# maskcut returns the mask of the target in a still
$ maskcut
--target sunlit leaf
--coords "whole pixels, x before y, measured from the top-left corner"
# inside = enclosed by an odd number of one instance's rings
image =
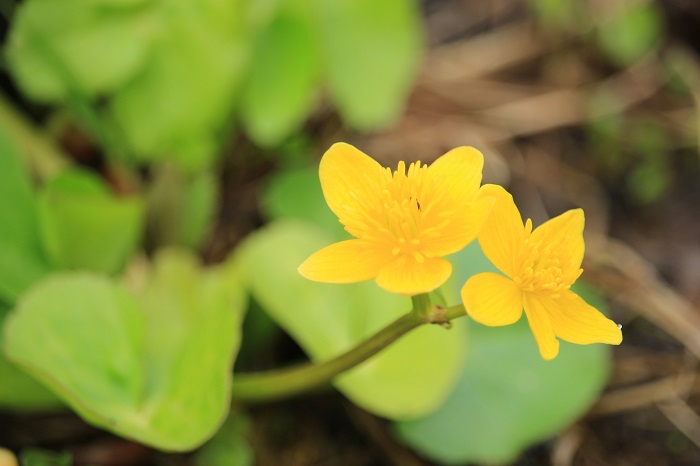
[[[372,282],[344,285],[320,284],[303,279],[295,269],[310,254],[332,242],[331,238],[312,225],[288,221],[278,221],[253,235],[240,248],[239,265],[254,297],[283,329],[295,338],[314,361],[329,359],[349,349],[410,310],[411,304],[408,298],[386,292]],[[441,404],[452,388],[463,359],[466,339],[463,326],[457,325],[451,331],[435,326],[425,326],[413,331],[376,356],[336,379],[334,384],[356,404],[381,416],[396,419],[409,419],[429,413]]]
[[[263,33],[254,53],[251,67],[242,94],[242,117],[248,131],[252,138],[260,144],[271,146],[277,144],[300,127],[312,105],[320,79],[320,57],[319,42],[314,30],[312,11],[308,2],[297,0],[287,0],[276,17]]]
[[[231,367],[239,345],[243,296],[236,279],[227,268],[201,270],[192,256],[172,251],[157,256],[154,273],[141,293],[135,295],[124,287],[102,276],[85,272],[55,274],[31,289],[8,317],[5,328],[4,351],[9,358],[46,384],[87,421],[118,434],[164,450],[188,450],[200,445],[214,434],[228,414],[231,380]]]
[[[57,408],[64,405],[52,392],[22,370],[7,360],[1,352],[0,355],[0,408],[16,410],[48,410]],[[4,323],[7,309],[0,303],[0,329]],[[0,331],[0,348],[2,347],[3,335]]]
[[[404,101],[412,83],[421,53],[421,38],[418,5],[412,0],[387,0],[383,1],[367,0],[315,0],[330,93],[344,118],[350,125],[362,130],[372,129],[390,124],[397,118],[403,109]]]
[[[145,65],[134,78],[113,97],[110,104],[115,120],[142,161],[151,160],[166,155],[174,157],[181,166],[195,171],[210,164],[214,157],[224,121],[231,113],[235,90],[240,82],[248,54],[247,45],[231,23],[218,24],[221,20],[209,22],[211,18],[198,11],[198,4],[189,2],[168,2],[167,7],[159,16],[164,32]],[[230,11],[220,11],[223,18],[230,18],[232,12],[244,15],[245,11],[236,2],[226,3]]]

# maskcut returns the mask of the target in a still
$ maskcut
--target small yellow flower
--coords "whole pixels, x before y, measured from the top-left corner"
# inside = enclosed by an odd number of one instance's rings
[[[405,162],[399,162],[396,172],[384,167],[354,147],[344,143],[336,143],[325,153],[320,163],[319,175],[324,195],[329,206],[349,233],[356,238],[330,245],[309,257],[298,269],[302,276],[315,281],[334,283],[349,283],[375,279],[379,286],[389,291],[406,295],[413,295],[434,290],[446,281],[452,270],[451,264],[441,257],[460,250],[475,238],[492,207],[494,200],[480,195],[483,161],[483,155],[474,148],[462,147],[451,150],[429,166],[417,162],[409,164],[407,172]]]
[[[482,188],[483,195],[492,195],[496,201],[490,216],[477,238],[484,253],[506,277],[493,273],[481,273],[471,277],[462,288],[461,295],[468,314],[476,321],[489,326],[498,326],[511,324],[519,320],[524,310],[542,356],[546,361],[555,358],[559,350],[559,343],[556,337],[575,344],[607,343],[621,344],[622,334],[619,327],[569,289],[583,271],[580,267],[584,253],[584,215],[581,209],[570,210],[548,221],[533,231],[530,218],[523,227],[521,215],[509,194],[501,186],[488,185]]]

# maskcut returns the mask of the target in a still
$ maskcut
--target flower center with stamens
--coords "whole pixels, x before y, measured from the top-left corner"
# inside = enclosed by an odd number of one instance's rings
[[[530,292],[551,291],[557,291],[569,288],[582,273],[582,269],[570,270],[562,260],[563,254],[556,247],[552,248],[549,244],[544,246],[538,242],[534,241],[531,235],[532,227],[531,219],[526,221],[526,232],[527,236],[520,258],[519,276],[514,279],[524,291]]]
[[[428,166],[417,162],[410,164],[407,172],[405,163],[401,161],[398,165],[397,170],[392,172],[390,168],[383,168],[380,189],[380,210],[375,218],[381,222],[382,240],[390,249],[394,256],[410,256],[420,263],[426,259],[421,252],[421,235],[423,228],[423,209],[427,206],[426,200],[422,198],[424,184]]]

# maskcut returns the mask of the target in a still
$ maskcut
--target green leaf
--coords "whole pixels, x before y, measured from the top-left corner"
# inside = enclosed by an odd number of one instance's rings
[[[352,347],[410,310],[411,304],[408,298],[388,293],[372,282],[344,285],[321,284],[304,279],[296,271],[298,265],[312,253],[333,242],[331,238],[312,225],[290,221],[278,221],[250,236],[239,250],[239,267],[245,274],[244,278],[255,298],[280,326],[293,336],[314,361],[327,360]],[[347,396],[358,405],[381,416],[396,419],[410,419],[431,412],[442,403],[453,387],[457,372],[463,360],[466,338],[462,326],[456,325],[449,331],[437,326],[424,326],[413,331],[376,356],[337,378],[334,383]]]
[[[405,99],[409,91],[420,59],[421,45],[420,17],[418,7],[414,1],[398,0],[377,1],[373,0],[317,0],[318,18],[330,92],[344,119],[355,128],[362,130],[374,129],[388,125],[398,118],[403,108]]]
[[[42,239],[46,250],[53,264],[60,268],[84,268],[100,272],[111,273],[117,272],[124,264],[136,246],[141,234],[143,223],[144,202],[138,197],[118,198],[112,195],[102,180],[89,172],[77,169],[73,169],[62,173],[46,185],[40,196],[39,201]]]
[[[13,21],[7,47],[7,57],[12,71],[23,90],[32,97],[44,101],[64,100],[68,97],[72,80],[82,92],[91,96],[113,91],[126,82],[139,69],[146,59],[151,44],[157,35],[157,28],[153,27],[152,8],[147,8],[148,0],[97,1],[93,0],[63,0],[47,1],[31,0],[19,4]]]
[[[193,257],[182,252],[170,251],[157,256],[153,275],[139,296],[129,292],[123,286],[98,275],[87,273],[63,273],[52,276],[39,284],[24,296],[6,321],[4,351],[8,357],[47,385],[89,422],[123,436],[163,450],[189,450],[200,445],[214,434],[227,415],[230,401],[231,369],[240,340],[240,326],[244,298],[236,278],[227,267],[202,271]]]
[[[0,408],[18,410],[48,410],[57,408],[63,406],[62,402],[49,390],[25,372],[7,360],[1,352],[0,354],[0,398]],[[0,304],[0,328],[4,325],[5,317],[8,310],[4,305]],[[0,348],[2,347],[3,335],[0,331]]]
[[[167,154],[174,158],[182,168],[196,171],[211,164],[217,151],[218,138],[226,119],[230,116],[235,91],[239,85],[248,56],[244,25],[232,18],[236,16],[245,17],[246,10],[241,7],[241,2],[220,2],[216,9],[212,2],[201,4],[194,2],[163,2],[158,18],[161,22],[162,34],[148,61],[136,76],[113,97],[110,104],[113,117],[122,130],[141,161],[153,160]]]
[[[22,165],[20,156],[4,134],[0,133],[0,299],[12,304],[20,294],[34,282],[50,272],[50,267],[42,252],[39,236],[37,207],[27,173]]]
[[[434,413],[422,419],[397,424],[397,432],[404,441],[427,457],[445,464],[459,464],[470,462],[497,464],[511,463],[528,446],[554,435],[584,413],[592,404],[605,384],[609,370],[609,349],[603,345],[583,346],[571,345],[563,342],[560,355],[553,361],[542,360],[524,317],[519,323],[506,327],[492,328],[471,324],[469,360],[455,389],[445,404]]]
[[[666,163],[661,162],[645,161],[632,169],[627,175],[626,182],[627,188],[634,200],[641,204],[648,204],[659,200],[667,193],[673,179],[673,174]]]
[[[36,449],[28,449],[30,450],[23,451],[21,455],[21,462],[22,466],[70,466],[72,463],[72,455],[68,452],[57,453],[52,451],[47,451]]]
[[[540,21],[549,29],[561,29],[574,27],[577,30],[583,30],[582,23],[582,19],[587,20],[585,16],[586,10],[582,8],[580,4],[576,2],[567,0],[529,0],[527,3],[536,18]]]
[[[614,62],[622,66],[626,66],[631,64],[653,50],[660,43],[663,33],[663,27],[662,14],[655,4],[643,2],[629,6],[616,13],[612,18],[600,24],[598,38],[602,49]]]
[[[517,324],[503,327],[488,327],[475,323],[470,323],[469,356],[455,390],[438,410],[422,419],[395,424],[397,433],[409,445],[430,459],[446,464],[478,463],[503,464],[513,462],[524,449],[557,433],[583,414],[593,404],[606,382],[610,369],[609,348],[604,345],[577,346],[562,341],[559,355],[552,361],[542,361],[525,316]],[[455,281],[460,287],[469,276],[479,272],[495,270],[480,250],[478,244],[474,243],[453,257]],[[602,303],[592,290],[580,286],[576,289],[588,301],[600,308]]]
[[[316,90],[320,77],[320,54],[319,45],[312,20],[312,12],[307,2],[296,0],[288,0],[262,36],[253,55],[253,61],[242,94],[241,110],[243,119],[249,134],[257,143],[267,146],[274,146],[299,128],[314,103]]]
[[[253,450],[246,437],[250,428],[250,421],[241,414],[232,412],[227,420],[215,436],[196,453],[194,457],[194,464],[197,466],[251,466],[255,463]]]
[[[278,172],[272,175],[267,184],[262,197],[262,210],[268,219],[296,219],[306,221],[323,229],[334,237],[340,239],[349,239],[349,235],[325,202],[319,179],[318,167]]]

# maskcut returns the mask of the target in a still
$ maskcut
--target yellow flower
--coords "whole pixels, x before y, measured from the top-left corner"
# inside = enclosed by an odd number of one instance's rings
[[[480,197],[480,188],[484,156],[474,148],[462,147],[451,150],[429,166],[416,162],[410,164],[407,171],[404,161],[399,162],[397,170],[393,172],[352,146],[344,143],[336,143],[325,153],[320,163],[319,176],[326,201],[345,228],[355,238],[330,245],[309,257],[298,269],[302,276],[315,281],[334,283],[349,283],[375,279],[379,286],[389,291],[406,295],[413,295],[434,290],[446,281],[452,270],[451,264],[441,257],[460,250],[475,238],[493,205],[493,199]]]
[[[482,188],[483,194],[493,196],[496,201],[490,216],[477,238],[485,256],[507,277],[494,273],[481,273],[471,277],[462,288],[461,295],[468,314],[476,321],[489,326],[498,326],[511,324],[519,320],[524,310],[542,356],[546,361],[555,358],[559,350],[559,343],[556,337],[575,344],[607,343],[621,344],[622,334],[619,327],[569,289],[582,272],[580,267],[584,253],[584,215],[581,209],[570,210],[548,221],[533,231],[530,218],[523,227],[521,216],[510,194],[499,186],[487,185]]]

